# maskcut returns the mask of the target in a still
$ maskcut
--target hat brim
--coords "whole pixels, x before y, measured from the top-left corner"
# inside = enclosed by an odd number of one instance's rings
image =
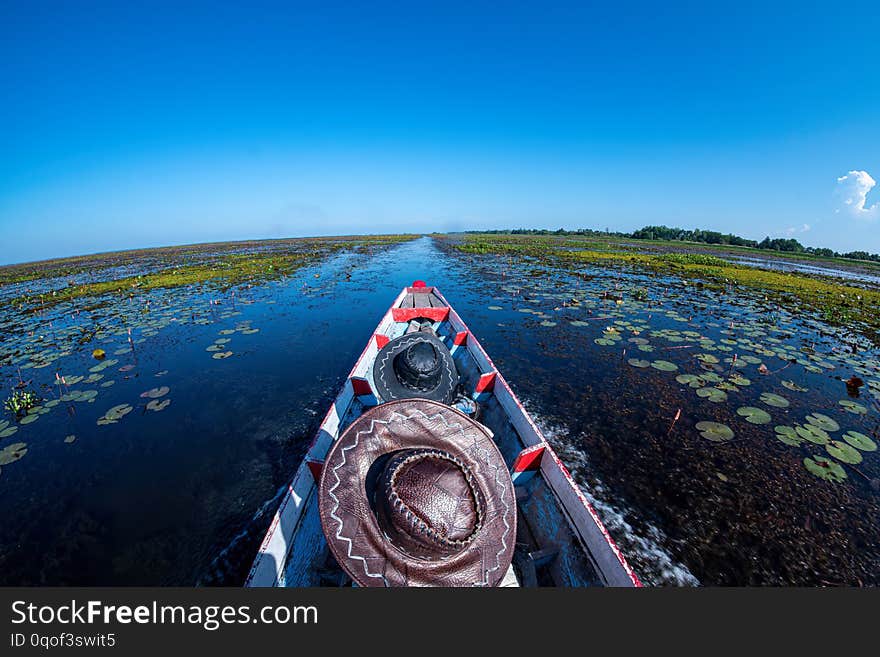
[[[381,349],[376,357],[373,368],[373,378],[379,398],[383,401],[418,398],[434,400],[446,404],[451,404],[455,397],[459,380],[459,376],[452,355],[440,339],[429,333],[420,331],[407,334],[392,340]],[[419,342],[425,342],[434,346],[441,360],[441,373],[439,383],[434,389],[427,391],[418,391],[404,385],[400,382],[394,369],[394,360],[402,351]]]
[[[370,409],[351,424],[332,447],[325,461],[319,486],[319,515],[329,547],[342,568],[361,586],[443,586],[452,587],[497,586],[510,567],[516,539],[516,506],[514,490],[508,469],[488,430],[458,411],[431,400],[410,399],[390,402]],[[371,506],[365,484],[369,468],[381,457],[404,449],[431,448],[447,451],[468,465],[486,503],[483,525],[471,543],[460,552],[433,560],[420,559],[404,553],[392,544],[381,529]]]

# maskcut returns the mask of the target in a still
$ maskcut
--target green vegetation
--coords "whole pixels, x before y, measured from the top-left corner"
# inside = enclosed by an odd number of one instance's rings
[[[12,395],[4,401],[4,409],[18,417],[24,416],[31,409],[37,406],[42,399],[38,394],[30,390],[25,391],[14,391]]]
[[[750,288],[774,295],[782,302],[791,301],[811,307],[824,321],[835,324],[861,322],[875,331],[880,329],[880,291],[860,288],[829,278],[797,273],[760,269],[732,263],[711,255],[688,253],[642,253],[631,250],[621,250],[618,244],[606,242],[597,248],[582,249],[574,243],[554,237],[524,237],[520,235],[467,235],[461,242],[453,243],[454,248],[467,253],[515,253],[608,266],[639,266],[664,274],[670,274],[697,281],[704,285],[734,292],[737,287]]]
[[[772,251],[795,259],[818,258],[845,263],[855,261],[867,264],[880,264],[880,255],[858,250],[844,253],[840,253],[828,248],[808,247],[791,238],[774,238],[766,237],[759,242],[732,234],[698,229],[690,230],[659,225],[660,226],[646,226],[631,233],[604,231],[589,229],[566,230],[526,229],[474,231],[470,234],[522,236],[554,236],[558,238],[588,236],[600,241],[627,239],[648,242],[652,245],[674,245],[678,243],[687,243],[709,247],[724,247],[730,250],[759,251]]]
[[[55,276],[68,276],[92,269],[102,269],[139,260],[156,263],[158,270],[149,274],[69,285],[64,288],[43,294],[34,293],[21,295],[11,302],[17,306],[33,303],[45,307],[74,299],[112,294],[129,294],[161,288],[170,288],[214,281],[228,287],[238,284],[285,276],[320,258],[344,249],[357,251],[408,240],[414,236],[400,235],[291,240],[281,242],[233,243],[219,246],[219,253],[208,252],[206,248],[213,245],[199,245],[188,247],[155,249],[125,252],[103,256],[89,256],[0,268],[0,285]],[[267,249],[270,244],[275,250]]]

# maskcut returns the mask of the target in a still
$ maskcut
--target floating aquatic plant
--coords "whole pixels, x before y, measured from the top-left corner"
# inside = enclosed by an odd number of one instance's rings
[[[109,409],[97,422],[98,425],[103,425],[115,423],[134,409],[130,404],[120,404]]]
[[[694,426],[700,431],[702,437],[713,442],[723,442],[731,440],[735,435],[732,429],[726,425],[711,421],[700,421]]]
[[[676,381],[679,383],[688,385],[693,388],[700,388],[704,386],[704,380],[699,376],[691,374],[682,374],[677,376],[676,377]]]
[[[146,404],[146,408],[149,410],[158,412],[164,410],[171,403],[171,399],[157,400],[159,399],[154,399]]]
[[[229,357],[233,355],[233,351],[228,351],[224,352],[214,353],[212,356],[213,359],[224,359]]]
[[[639,368],[648,368],[651,364],[649,361],[641,359],[629,358],[628,362],[631,366]]]
[[[855,431],[850,430],[843,434],[842,439],[852,446],[860,450],[867,452],[872,452],[877,450],[877,446],[876,442],[866,435]]]
[[[846,399],[844,400],[840,400],[839,403],[846,411],[854,414],[861,415],[867,414],[868,410],[866,407],[851,400]]]
[[[840,461],[850,464],[859,464],[863,459],[859,451],[847,443],[842,441],[832,440],[826,447],[826,451],[833,457]]]
[[[819,427],[809,424],[804,425],[798,425],[795,427],[798,435],[810,442],[816,444],[825,445],[829,443],[831,439],[828,433]]]
[[[770,406],[778,408],[787,408],[790,404],[788,400],[773,393],[765,392],[760,395],[760,401]]]
[[[808,471],[818,477],[830,482],[839,483],[847,478],[846,473],[841,465],[825,457],[819,456],[805,458],[803,462]]]
[[[704,353],[696,354],[695,358],[701,362],[711,364],[715,364],[719,363],[719,359],[713,355]]]
[[[839,424],[834,420],[826,415],[818,413],[813,413],[805,418],[808,423],[825,431],[836,431],[840,429]]]
[[[762,409],[754,407],[742,407],[737,410],[737,414],[743,417],[749,423],[760,425],[769,423],[772,418],[767,412]]]
[[[789,380],[785,380],[781,382],[782,386],[792,391],[799,392],[807,392],[808,389],[800,386],[794,382]]]
[[[0,438],[10,437],[18,431],[18,427],[14,425],[10,426],[9,422],[4,420],[0,420]]]
[[[93,400],[99,395],[97,390],[90,389],[88,390],[80,391],[78,397],[76,401],[81,402],[89,402]]]
[[[241,330],[241,333],[245,335],[249,335],[258,333],[261,330],[258,328],[247,328]]]
[[[20,442],[9,445],[0,451],[0,466],[7,465],[19,460],[28,452],[27,444],[23,442]]]
[[[24,390],[26,391],[15,390],[10,397],[4,401],[4,409],[14,414],[18,417],[25,415],[28,411],[40,403],[42,399],[37,393],[32,390]]]
[[[705,387],[697,390],[696,392],[697,396],[704,398],[708,401],[718,403],[726,401],[728,397],[727,393],[720,389],[713,387]]]
[[[668,361],[662,360],[656,360],[651,363],[651,367],[661,371],[669,372],[678,370],[678,366]]]
[[[774,428],[777,439],[786,444],[792,446],[799,446],[806,440],[799,435],[794,427],[782,425],[778,425]]]
[[[167,386],[163,386],[159,387],[156,387],[141,393],[140,397],[143,398],[156,399],[161,397],[167,394],[171,389]]]
[[[65,437],[64,442],[68,444],[72,443],[76,440],[76,436],[72,434]]]

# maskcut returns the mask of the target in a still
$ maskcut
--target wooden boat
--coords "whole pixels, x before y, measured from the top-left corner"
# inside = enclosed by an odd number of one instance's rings
[[[639,580],[576,483],[470,330],[437,289],[419,281],[401,291],[380,322],[323,421],[303,461],[289,485],[258,552],[245,586],[344,586],[352,583],[330,554],[321,527],[318,511],[317,485],[323,461],[332,443],[364,410],[379,403],[372,380],[373,362],[378,352],[388,341],[416,328],[417,320],[430,320],[438,336],[449,346],[459,372],[462,387],[480,407],[479,421],[492,430],[496,443],[511,469],[517,497],[518,517],[517,545],[512,566],[501,586],[641,586]]]

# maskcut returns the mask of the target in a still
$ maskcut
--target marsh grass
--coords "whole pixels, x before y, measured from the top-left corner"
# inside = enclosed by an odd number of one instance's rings
[[[84,282],[44,293],[26,293],[10,300],[13,306],[20,307],[35,304],[44,308],[75,299],[113,294],[130,294],[162,288],[171,288],[215,281],[227,287],[247,282],[283,277],[320,258],[342,250],[365,251],[375,246],[387,245],[412,239],[414,235],[385,235],[378,236],[293,240],[285,241],[282,246],[296,251],[283,253],[256,250],[257,246],[264,247],[266,243],[231,243],[217,255],[212,255],[201,262],[192,262],[205,245],[133,251],[103,256],[89,256],[0,268],[0,285],[33,280],[47,276],[72,276],[88,270],[97,270],[126,263],[133,258],[154,258],[159,264],[156,272],[101,281]],[[228,253],[233,246],[244,251]]]
[[[634,266],[652,270],[659,274],[678,276],[683,279],[696,281],[709,288],[735,292],[737,287],[754,289],[776,297],[779,301],[803,304],[819,318],[833,324],[859,322],[870,328],[871,337],[875,339],[880,328],[880,291],[856,287],[828,278],[804,274],[762,269],[735,264],[711,255],[696,253],[675,253],[653,254],[603,248],[597,249],[559,248],[563,243],[558,239],[523,239],[519,236],[497,235],[468,236],[454,247],[466,253],[525,253],[533,256],[613,267]],[[609,242],[606,247],[614,246]]]

